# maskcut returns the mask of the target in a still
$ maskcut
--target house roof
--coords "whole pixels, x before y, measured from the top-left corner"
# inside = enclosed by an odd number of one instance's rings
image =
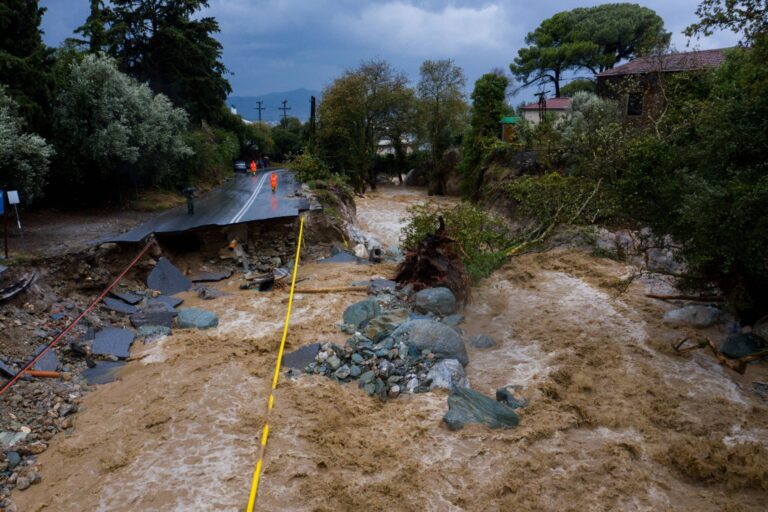
[[[552,98],[546,99],[546,110],[567,110],[571,106],[572,99],[568,97],[558,97],[556,98]],[[521,110],[539,110],[539,102],[534,102],[521,107]]]
[[[640,74],[659,71],[666,72],[675,72],[719,67],[725,59],[725,49],[719,49],[673,53],[664,55],[638,58],[620,66],[599,73],[597,77]]]
[[[500,121],[501,124],[510,124],[512,125],[517,124],[520,122],[521,118],[517,116],[506,116],[508,117],[503,117]]]

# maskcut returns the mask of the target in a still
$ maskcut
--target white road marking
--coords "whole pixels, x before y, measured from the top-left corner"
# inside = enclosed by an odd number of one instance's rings
[[[242,218],[254,202],[259,193],[263,187],[267,177],[267,174],[264,174],[251,195],[239,212],[234,216],[230,222],[232,224],[238,223]]]

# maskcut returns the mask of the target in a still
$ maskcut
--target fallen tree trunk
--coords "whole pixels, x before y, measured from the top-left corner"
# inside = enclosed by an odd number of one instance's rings
[[[644,295],[647,297],[662,300],[683,300],[703,302],[721,302],[725,300],[725,298],[721,296],[701,296],[680,294],[678,295],[671,295],[655,294],[649,293]]]

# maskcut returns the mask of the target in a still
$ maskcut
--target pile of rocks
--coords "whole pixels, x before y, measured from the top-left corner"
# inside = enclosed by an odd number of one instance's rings
[[[450,429],[458,429],[469,423],[482,423],[494,428],[507,428],[516,426],[519,420],[515,409],[526,405],[516,388],[503,388],[497,391],[496,401],[468,388],[470,384],[463,369],[469,362],[462,330],[458,326],[463,320],[463,316],[457,313],[457,301],[448,288],[430,288],[414,293],[410,290],[395,291],[394,286],[382,286],[368,287],[376,296],[349,306],[345,311],[339,328],[353,335],[347,339],[343,347],[332,343],[314,344],[287,356],[293,366],[308,355],[313,356],[310,362],[302,366],[306,373],[326,376],[342,384],[356,381],[368,395],[377,396],[381,401],[396,398],[403,393],[420,393],[443,387],[451,391],[448,401],[449,411],[443,419]],[[490,337],[481,335],[470,342],[477,348],[490,348],[496,345]]]

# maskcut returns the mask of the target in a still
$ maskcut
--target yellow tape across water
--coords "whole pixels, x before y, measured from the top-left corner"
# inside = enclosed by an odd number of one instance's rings
[[[253,476],[249,499],[247,508],[247,512],[253,512],[256,499],[261,472],[269,433],[269,419],[271,411],[274,406],[274,392],[277,386],[289,326],[297,274],[298,269],[303,238],[304,217],[302,216],[300,222],[300,226],[291,284],[289,299],[282,337],[280,344],[270,392],[267,405],[267,411],[261,437],[259,456]]]

